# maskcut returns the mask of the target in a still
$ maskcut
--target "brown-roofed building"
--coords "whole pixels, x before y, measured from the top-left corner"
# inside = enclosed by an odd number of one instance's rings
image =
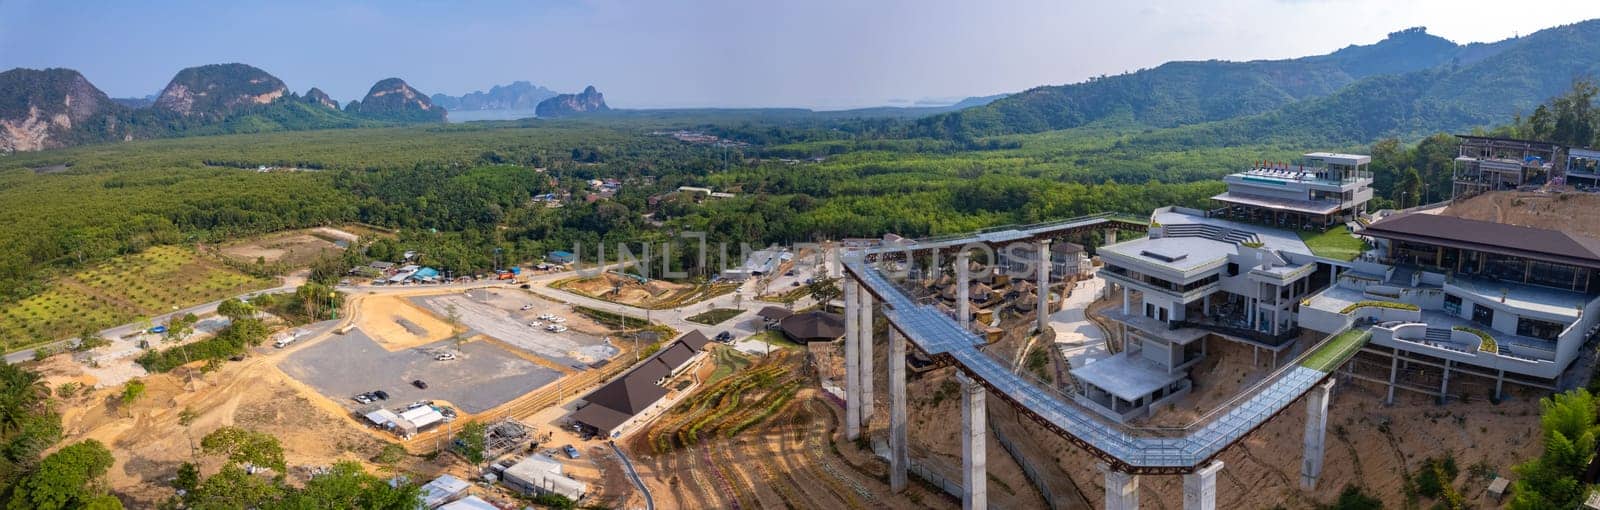
[[[663,400],[670,392],[663,384],[675,376],[684,372],[704,357],[709,340],[700,332],[692,331],[672,342],[625,374],[600,387],[583,398],[584,405],[571,415],[573,420],[594,429],[603,436],[616,438],[658,415],[670,403]]]
[[[769,327],[774,326],[784,319],[792,315],[792,311],[786,308],[777,306],[766,306],[759,311],[757,315],[762,318],[763,322]]]
[[[823,341],[833,341],[843,336],[845,329],[845,323],[842,315],[829,312],[813,311],[789,316],[780,322],[780,326],[786,337],[793,341],[800,343]]]
[[[1449,272],[1584,292],[1592,288],[1600,290],[1600,282],[1592,282],[1600,273],[1600,241],[1565,232],[1468,219],[1437,214],[1411,213],[1391,217],[1369,225],[1362,234],[1388,241],[1383,244],[1386,261],[1425,267]]]

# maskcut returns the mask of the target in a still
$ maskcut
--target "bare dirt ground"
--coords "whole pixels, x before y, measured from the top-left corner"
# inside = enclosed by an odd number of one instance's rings
[[[465,331],[464,328],[453,326],[443,319],[415,305],[404,297],[383,295],[362,298],[355,312],[355,324],[386,349],[392,351],[407,349],[436,342]]]
[[[1481,469],[1510,477],[1510,467],[1539,454],[1538,393],[1519,394],[1496,406],[1485,399],[1439,406],[1433,398],[1405,392],[1397,393],[1395,406],[1382,405],[1383,389],[1368,383],[1341,380],[1336,384],[1330,405],[1324,470],[1315,491],[1303,491],[1298,488],[1305,414],[1303,399],[1220,456],[1224,465],[1217,482],[1218,508],[1311,508],[1332,502],[1346,485],[1357,485],[1384,502],[1385,508],[1411,508],[1406,504],[1405,477],[1416,472],[1427,458],[1452,455],[1462,471],[1453,484],[1466,497],[1469,509],[1498,506],[1484,494],[1489,481],[1469,474],[1472,466],[1482,464]],[[1058,459],[1058,465],[1069,474],[1094,509],[1103,505],[1103,476],[1095,467],[1099,460],[1042,428],[1033,427],[1028,432]],[[1143,476],[1141,480],[1141,503],[1147,508],[1181,508],[1182,484],[1179,476]]]
[[[557,281],[551,286],[587,296],[636,307],[654,309],[666,309],[697,302],[730,292],[737,286],[733,284],[699,285],[652,279],[642,283],[635,279],[608,272],[598,276]]]
[[[291,231],[271,234],[250,239],[226,244],[219,249],[224,255],[249,262],[263,260],[268,263],[276,263],[281,262],[296,266],[308,264],[321,256],[340,253],[344,248],[335,243],[334,239],[346,241],[346,235],[336,230],[323,228]]]
[[[1507,191],[1485,193],[1450,205],[1442,214],[1476,220],[1497,222],[1545,229],[1566,231],[1581,234],[1589,237],[1600,238],[1600,194],[1575,192],[1555,193],[1540,193]]]
[[[1155,412],[1153,416],[1134,420],[1133,425],[1181,427],[1188,426],[1208,413],[1215,411],[1261,381],[1275,370],[1272,352],[1264,349],[1255,354],[1249,345],[1213,336],[1207,338],[1207,353],[1205,358],[1189,368],[1193,389],[1190,394]],[[1278,355],[1278,367],[1326,336],[1318,332],[1308,331],[1295,341],[1299,344]]]
[[[160,374],[143,378],[148,387],[143,398],[127,406],[115,396],[121,388],[108,388],[66,400],[61,406],[66,443],[93,437],[111,447],[117,460],[108,474],[109,487],[134,505],[129,508],[149,508],[173,493],[167,483],[181,462],[198,461],[208,474],[217,467],[217,459],[206,458],[193,449],[201,437],[219,427],[233,425],[270,433],[281,440],[291,469],[290,480],[303,480],[306,473],[295,466],[326,466],[338,460],[367,461],[381,449],[383,440],[343,418],[344,412],[329,402],[306,398],[302,386],[277,371],[266,357],[253,357],[243,362],[227,363],[215,372],[203,374],[195,370],[180,369],[177,374]],[[71,377],[71,365],[48,367],[53,382]],[[179,416],[186,408],[197,414],[192,424],[181,426]]]

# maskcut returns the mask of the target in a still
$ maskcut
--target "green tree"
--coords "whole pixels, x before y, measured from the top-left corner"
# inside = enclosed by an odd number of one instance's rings
[[[463,425],[457,434],[456,441],[458,449],[463,456],[472,464],[480,464],[485,461],[486,439],[486,425],[474,420]]]
[[[248,463],[253,465],[273,468],[280,474],[286,473],[286,468],[283,449],[277,439],[269,434],[252,431],[232,426],[224,426],[204,436],[201,441],[202,451],[209,455],[224,455],[230,464],[239,464]]]
[[[1543,435],[1544,449],[1540,457],[1516,466],[1514,470],[1519,476],[1514,485],[1509,508],[1525,510],[1575,508],[1581,503],[1586,485],[1579,481],[1594,454],[1600,427],[1596,423],[1596,415],[1600,410],[1595,397],[1585,389],[1577,389],[1541,399],[1542,414],[1540,420]]]
[[[819,278],[807,285],[807,292],[819,305],[824,304],[842,295],[842,291],[838,284],[838,279],[834,278]]]
[[[422,494],[420,487],[410,484],[401,484],[393,487],[385,480],[367,473],[355,461],[342,461],[334,464],[329,472],[307,480],[303,489],[290,493],[279,507],[289,509],[327,509],[331,510],[353,508],[376,510],[414,510]]]
[[[121,401],[123,406],[130,406],[136,403],[144,394],[146,389],[146,385],[142,380],[135,378],[126,382],[121,393]]]
[[[115,462],[110,451],[97,441],[91,439],[70,445],[44,458],[36,469],[21,479],[13,489],[8,508],[12,510],[52,510],[84,507],[104,493],[97,482]]]
[[[217,473],[207,478],[185,497],[185,501],[191,508],[202,509],[227,509],[268,508],[281,499],[285,491],[282,486],[270,479],[250,474],[243,467],[230,462]]]
[[[0,364],[0,433],[8,433],[18,431],[28,419],[42,410],[44,402],[49,393],[49,389],[38,374],[11,364]]]
[[[253,316],[255,312],[254,306],[234,298],[228,298],[219,303],[217,309],[217,313],[234,321]]]

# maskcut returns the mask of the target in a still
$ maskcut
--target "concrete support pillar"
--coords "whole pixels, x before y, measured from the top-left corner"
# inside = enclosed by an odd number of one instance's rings
[[[968,251],[964,249],[958,252],[956,260],[957,309],[958,321],[964,331],[970,331],[970,317],[971,313],[970,306],[970,260]]]
[[[1333,380],[1329,380],[1313,388],[1307,394],[1307,415],[1304,438],[1304,455],[1301,473],[1301,487],[1305,490],[1314,490],[1322,469],[1325,449],[1325,433],[1327,413]]]
[[[1399,359],[1399,353],[1397,349],[1396,351],[1392,352],[1391,365],[1391,371],[1389,376],[1387,394],[1385,401],[1386,405],[1392,405],[1394,400],[1395,388]]]
[[[1216,480],[1217,474],[1223,467],[1223,462],[1218,460],[1201,467],[1192,473],[1183,475],[1183,510],[1216,510]]]
[[[987,509],[986,489],[987,480],[986,465],[986,391],[982,385],[962,374],[958,374],[957,379],[961,383],[962,441],[962,485],[963,489],[962,504],[964,510]]]
[[[1202,297],[1202,315],[1201,320],[1211,313],[1211,304],[1210,293]]]
[[[1123,285],[1122,290],[1123,296],[1122,313],[1125,315],[1131,315],[1130,305],[1131,307],[1131,292],[1129,288]]]
[[[1107,246],[1115,244],[1117,241],[1118,231],[1115,229],[1107,229],[1105,232],[1105,240],[1104,245]]]
[[[1037,327],[1041,332],[1048,325],[1049,315],[1049,294],[1051,261],[1050,240],[1046,239],[1039,242],[1037,247],[1038,255],[1038,265],[1037,274],[1039,286],[1037,290],[1038,294],[1037,309]]]
[[[1105,500],[1104,509],[1109,510],[1137,510],[1139,506],[1139,475],[1117,471],[1105,463],[1101,463],[1097,466],[1104,475],[1105,487]]]
[[[846,319],[845,352],[846,378],[845,382],[846,406],[846,436],[848,440],[857,440],[860,436],[861,411],[860,413],[861,400],[859,366],[859,322],[851,319],[858,315],[859,297],[855,280],[847,277],[845,281],[845,315]]]
[[[1447,393],[1450,374],[1452,364],[1452,360],[1446,359],[1444,365],[1440,390],[1439,401],[1440,404],[1448,403],[1448,393]]]
[[[874,406],[875,394],[873,388],[874,370],[873,349],[874,334],[873,321],[873,298],[865,285],[858,285],[858,297],[859,323],[858,330],[860,351],[858,357],[860,380],[860,389],[862,397],[861,414],[861,422],[864,426],[869,423],[874,412]]]
[[[907,469],[909,464],[907,434],[906,348],[905,339],[892,327],[888,333],[889,350],[888,367],[889,392],[891,408],[890,414],[889,442],[891,451],[890,460],[890,489],[895,492],[903,492],[907,485]]]
[[[1502,390],[1504,379],[1505,370],[1498,370],[1497,373],[1495,389],[1495,400],[1498,401],[1502,399]]]

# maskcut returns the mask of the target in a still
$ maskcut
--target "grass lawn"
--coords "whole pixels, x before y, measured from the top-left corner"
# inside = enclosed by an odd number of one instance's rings
[[[716,325],[734,317],[742,313],[742,310],[737,309],[715,308],[685,319],[689,321],[709,325]]]
[[[712,383],[739,371],[752,364],[752,360],[746,355],[735,349],[723,346],[715,346],[712,355],[712,361],[715,367],[712,373],[707,379],[706,384]]]
[[[1338,260],[1351,261],[1358,257],[1367,247],[1365,242],[1358,238],[1351,236],[1347,226],[1340,225],[1323,232],[1317,232],[1301,231],[1297,233],[1315,255]]]
[[[1353,355],[1371,336],[1370,332],[1363,330],[1352,329],[1344,332],[1327,341],[1300,364],[1303,366],[1325,372],[1332,370]]]

